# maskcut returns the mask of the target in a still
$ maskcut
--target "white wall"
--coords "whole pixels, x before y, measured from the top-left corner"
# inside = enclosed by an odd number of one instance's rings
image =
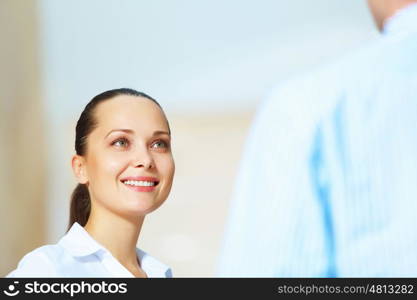
[[[209,111],[245,109],[252,108],[267,88],[289,75],[336,56],[375,36],[375,31],[364,0],[355,1],[337,0],[261,0],[255,1],[233,0],[156,0],[148,1],[126,0],[75,0],[71,1],[41,0],[40,7],[44,55],[44,76],[48,102],[53,112],[68,117],[79,112],[81,105],[98,92],[115,87],[131,86],[149,93],[162,102],[168,111]]]

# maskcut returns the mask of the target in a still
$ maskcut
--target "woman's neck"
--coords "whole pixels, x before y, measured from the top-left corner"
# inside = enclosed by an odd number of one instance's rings
[[[144,217],[137,217],[134,219],[127,219],[109,212],[103,211],[98,212],[93,210],[84,228],[96,241],[102,245],[124,266],[128,269],[139,267],[136,251],[136,246],[144,219]]]

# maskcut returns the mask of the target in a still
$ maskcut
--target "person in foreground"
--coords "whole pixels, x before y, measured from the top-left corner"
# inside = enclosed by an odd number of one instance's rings
[[[217,272],[218,276],[239,277],[417,277],[417,30],[417,0],[367,0],[382,35],[380,39],[337,62],[309,74],[281,84],[260,108],[250,132],[240,168]]]
[[[115,89],[99,94],[88,103],[81,115],[76,126],[75,154],[72,159],[72,168],[79,183],[72,195],[70,213],[69,231],[56,244],[43,246],[34,250],[23,257],[16,270],[12,271],[7,277],[172,277],[171,269],[136,246],[145,216],[159,207],[168,197],[172,184],[175,168],[170,146],[171,133],[167,119],[160,105],[149,96],[131,89]]]

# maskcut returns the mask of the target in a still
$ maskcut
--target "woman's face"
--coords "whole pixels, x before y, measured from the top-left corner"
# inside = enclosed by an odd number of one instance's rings
[[[175,168],[170,146],[170,135],[166,119],[161,109],[153,102],[145,98],[123,95],[100,103],[96,108],[94,114],[97,126],[87,138],[87,152],[85,158],[85,170],[93,209],[106,209],[119,215],[143,216],[159,207],[167,198],[171,188]]]

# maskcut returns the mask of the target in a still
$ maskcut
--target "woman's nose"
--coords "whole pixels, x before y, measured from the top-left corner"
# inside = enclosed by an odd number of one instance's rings
[[[149,153],[148,151],[140,151],[142,152],[138,153],[134,160],[134,167],[142,168],[146,169],[150,169],[154,168],[154,162],[152,157]]]

